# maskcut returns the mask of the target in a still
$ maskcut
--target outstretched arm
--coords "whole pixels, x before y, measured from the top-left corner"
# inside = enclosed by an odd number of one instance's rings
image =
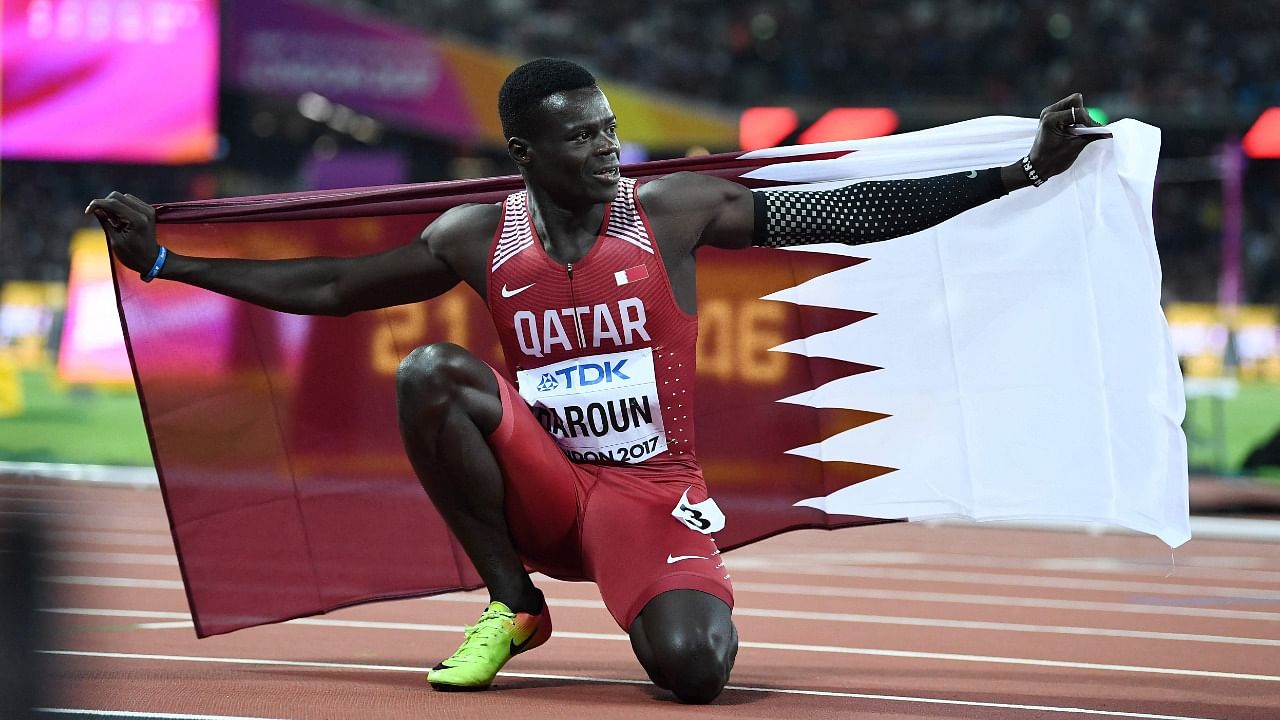
[[[1028,156],[1032,172],[1028,172],[1021,161],[1008,166],[926,178],[865,182],[823,191],[767,190],[754,193],[749,201],[737,196],[703,233],[701,244],[732,248],[760,245],[772,247],[829,242],[856,244],[885,240],[918,232],[1017,189],[1033,185],[1033,177],[1042,181],[1067,170],[1088,143],[1111,136],[1104,134],[1077,135],[1068,130],[1072,125],[1097,126],[1084,109],[1082,97],[1077,93],[1042,110],[1039,132]],[[752,217],[748,223],[741,216],[749,204]],[[752,228],[751,233],[742,233],[743,226]]]
[[[432,249],[446,235],[463,231],[465,209],[459,208],[439,217],[416,241],[381,253],[350,258],[312,257],[282,260],[256,260],[190,257],[168,251],[157,277],[182,282],[278,311],[311,315],[344,315],[357,311],[397,305],[423,300],[442,294],[458,283],[459,277]],[[132,195],[113,192],[105,198],[93,200],[85,210],[99,220],[107,234],[110,249],[125,266],[144,275],[156,264],[160,250],[155,237],[155,209]]]

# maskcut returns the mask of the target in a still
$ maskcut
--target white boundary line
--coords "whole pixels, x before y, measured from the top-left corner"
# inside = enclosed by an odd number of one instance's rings
[[[1196,617],[1273,622],[1280,618],[1280,612],[1193,607],[1171,604],[1060,600],[1049,598],[972,594],[812,585],[768,583],[737,581],[733,584],[736,591],[755,593],[937,603],[1008,607],[1028,607],[1091,612],[1110,612],[1163,616]],[[176,580],[81,576],[46,576],[42,581],[56,584],[107,587],[122,587],[165,590],[184,590],[183,584]],[[404,602],[477,602],[474,597],[465,593],[458,593],[408,599]]]
[[[1134,563],[1103,557],[1060,557],[1038,558],[1004,557],[993,555],[966,555],[937,552],[856,552],[821,551],[821,552],[744,555],[726,558],[730,565],[736,565],[739,570],[779,567],[832,567],[875,568],[883,571],[895,568],[926,573],[940,566],[952,571],[962,568],[984,571],[1029,571],[1035,576],[1116,575],[1139,579],[1150,578],[1167,580],[1176,574],[1179,580],[1200,582],[1219,588],[1223,582],[1273,584],[1280,600],[1280,571],[1251,567],[1274,559],[1257,556],[1232,558],[1213,557],[1211,565]],[[157,557],[165,557],[171,565],[178,563],[168,533],[149,534],[64,531],[60,539],[70,542],[94,543],[96,537],[103,544],[138,544],[137,537],[144,537],[161,552],[131,554],[126,553],[91,555],[91,551],[60,551],[54,556],[72,561],[89,558],[84,561],[117,564],[158,564]],[[1235,566],[1224,566],[1230,558],[1239,561]]]
[[[137,487],[159,487],[157,472],[153,467],[135,466],[79,465],[81,464],[0,461],[0,474],[26,475],[93,484],[114,485],[123,485]]]
[[[815,552],[790,552],[753,555],[751,559],[764,559],[783,565],[891,566],[942,567],[1005,571],[1027,571],[1063,574],[1119,575],[1138,578],[1147,577],[1165,579],[1175,576],[1184,580],[1273,583],[1280,584],[1280,569],[1264,569],[1261,565],[1276,565],[1273,548],[1259,545],[1256,555],[1210,556],[1204,564],[1187,563],[1206,556],[1187,553],[1181,557],[1170,556],[1162,562],[1146,561],[1141,562],[1110,556],[1082,557],[1078,556],[1036,557],[990,554],[981,555],[950,553],[943,551],[866,552],[826,550]]]
[[[175,580],[104,577],[74,576],[47,576],[40,579],[41,581],[55,584],[100,587],[116,587],[150,589],[177,590],[183,590],[184,586],[181,581]]]
[[[1210,718],[1053,706],[1024,705],[1003,703],[815,690],[728,685],[725,689],[739,691],[914,703],[1007,709],[1131,718],[1146,720],[1214,720]],[[39,651],[53,655],[126,659],[176,661],[254,665],[289,666],[295,667],[425,673],[429,668],[419,667],[311,661],[296,661],[240,658],[219,658],[120,653],[68,651]],[[502,672],[498,676],[523,679],[538,679],[648,686],[649,681],[566,675]]]
[[[976,605],[1006,607],[1032,607],[1076,611],[1129,613],[1134,614],[1203,617],[1225,619],[1275,621],[1280,618],[1280,612],[1256,611],[1193,607],[1169,604],[1132,603],[1097,601],[1059,600],[1050,598],[954,593],[813,585],[767,583],[734,581],[734,591],[773,594],[840,597],[844,598]]]
[[[82,563],[98,565],[110,564],[117,565],[163,566],[178,567],[177,557],[172,552],[164,553],[119,553],[68,551],[52,551],[40,553],[42,557],[57,561],[71,563]]]
[[[98,709],[68,708],[34,708],[37,712],[68,715],[78,715],[152,719],[161,720],[281,720],[274,718],[263,718],[259,717],[174,713],[150,712]]]
[[[170,533],[149,532],[53,530],[46,533],[47,537],[55,542],[144,547],[166,548],[168,556],[173,557],[173,542]]]
[[[1259,674],[1082,662],[978,655],[807,644],[740,641],[740,648],[783,651],[868,656],[1062,668],[1179,676],[1280,682],[1280,676]],[[339,620],[324,618],[304,618],[290,621],[286,624],[357,629],[376,629],[449,633],[454,634],[462,632],[465,628],[461,626],[433,624],[375,621]],[[628,635],[620,633],[602,633],[559,631],[554,636],[566,639],[606,641],[629,641]],[[189,619],[164,622],[139,623],[137,629],[179,629],[193,626]]]
[[[993,587],[1001,586],[1042,588],[1059,590],[1140,593],[1155,595],[1188,595],[1200,597],[1260,599],[1269,602],[1280,602],[1280,589],[1229,587],[1208,583],[1202,585],[1146,582],[1049,575],[959,571],[872,566],[811,565],[775,563],[763,557],[728,557],[726,561],[727,568],[734,573],[755,572],[769,574],[832,577],[851,577],[887,580],[971,584]]]
[[[835,565],[778,562],[768,557],[726,557],[725,563],[731,573],[755,573],[781,575],[816,576],[834,578],[864,578],[880,580],[981,585],[985,588],[1004,587],[1026,587],[1058,590],[1110,592],[1159,596],[1178,596],[1280,605],[1280,587],[1269,588],[1230,586],[1207,581],[1203,584],[1149,582],[1065,576],[1053,574],[1028,574],[873,566]],[[167,553],[141,554],[118,553],[114,554],[64,553],[65,559],[75,561],[80,557],[96,557],[86,561],[104,564],[131,564],[134,558],[146,558],[138,564],[176,564],[176,557]],[[166,558],[160,562],[152,558]]]
[[[1147,640],[1176,641],[1271,647],[1280,647],[1280,639],[1179,633],[1071,626],[1059,626],[859,614],[744,608],[734,608],[734,616],[773,619],[921,627],[999,632],[1013,632],[1092,637],[1113,637]],[[50,608],[41,610],[51,614],[80,616],[144,618],[160,618],[179,622],[139,624],[139,629],[166,629],[192,627],[187,613],[165,613],[93,608]],[[557,607],[604,609],[600,601],[548,598],[548,602]],[[302,618],[285,624],[319,624],[335,627],[353,627],[347,623],[377,621],[354,621],[331,618],[317,618],[315,623],[304,622],[312,618]],[[459,598],[455,601],[474,602],[474,598]],[[393,629],[418,629],[396,625]]]
[[[1236,540],[1247,541],[1257,540],[1270,541],[1280,539],[1280,521],[1262,519],[1209,516],[1191,516],[1190,521],[1192,539]],[[1090,523],[1077,523],[1057,521],[993,521],[931,520],[922,522],[927,525],[950,527],[975,527],[995,529],[1054,531],[1093,535],[1123,535],[1146,536],[1146,534],[1120,527]]]
[[[21,474],[94,484],[155,488],[159,486],[158,477],[153,466],[116,466],[0,461],[0,474]],[[1207,539],[1275,541],[1280,538],[1280,521],[1256,519],[1207,516],[1195,516],[1189,519],[1193,538]],[[994,521],[932,520],[920,524],[951,527],[1064,531],[1075,533],[1145,535],[1124,528],[1086,523],[1072,523],[1057,521]]]

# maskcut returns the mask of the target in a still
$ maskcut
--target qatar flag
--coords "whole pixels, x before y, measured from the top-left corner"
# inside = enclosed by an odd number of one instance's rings
[[[785,250],[698,251],[697,449],[712,494],[727,517],[716,541],[727,550],[785,531],[936,518],[1064,520],[1118,525],[1153,534],[1175,547],[1189,539],[1183,385],[1159,303],[1160,274],[1150,211],[1160,132],[1127,119],[1110,125],[1114,139],[1090,144],[1070,171],[1035,189],[1022,189],[914,235],[862,246],[814,245]],[[381,599],[417,596],[480,586],[480,578],[423,493],[404,455],[396,425],[394,375],[400,359],[418,344],[458,342],[498,368],[505,367],[486,310],[465,287],[427,302],[335,318],[280,314],[173,282],[144,283],[117,264],[115,280],[131,358],[197,633],[204,636]],[[463,202],[497,202],[522,186],[518,177],[169,204],[158,208],[160,242],[183,254],[259,258],[365,254],[410,241],[439,213]],[[623,169],[640,182],[682,169],[712,174],[755,188],[786,186],[802,191],[870,180],[928,176],[1010,164],[1028,151],[1037,130],[1034,119],[988,118],[893,137],[647,163]],[[647,281],[628,269],[616,277],[619,284]]]

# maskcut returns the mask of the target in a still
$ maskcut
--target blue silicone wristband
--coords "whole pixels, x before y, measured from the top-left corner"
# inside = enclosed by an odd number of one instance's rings
[[[153,265],[146,273],[141,275],[142,281],[148,283],[155,279],[159,274],[163,267],[167,258],[168,250],[163,246],[159,246],[159,252]]]

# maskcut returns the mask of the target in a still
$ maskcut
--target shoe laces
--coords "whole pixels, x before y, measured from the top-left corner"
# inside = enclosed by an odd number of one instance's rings
[[[488,607],[475,624],[464,628],[465,641],[448,661],[452,663],[465,663],[490,660],[490,656],[485,650],[492,645],[507,645],[510,641],[510,630],[514,622],[515,614]]]

